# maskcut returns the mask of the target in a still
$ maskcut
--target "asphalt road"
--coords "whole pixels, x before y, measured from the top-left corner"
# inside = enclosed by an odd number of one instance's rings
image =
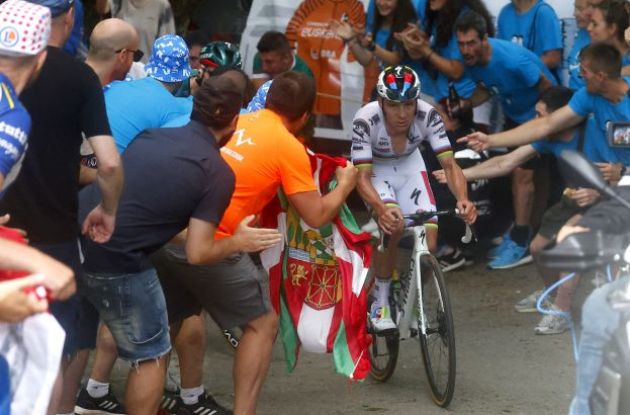
[[[538,287],[536,272],[532,265],[504,271],[487,271],[483,263],[447,274],[447,282],[454,310],[457,350],[457,378],[454,398],[447,411],[432,404],[422,364],[419,344],[415,339],[401,342],[401,353],[396,371],[387,383],[381,384],[370,379],[353,384],[333,371],[331,356],[303,353],[295,371],[291,374],[287,373],[280,341],[276,342],[271,368],[260,399],[258,414],[290,415],[333,414],[460,414],[481,415],[510,414],[519,415],[566,414],[573,391],[575,378],[570,335],[536,336],[532,330],[540,317],[536,314],[519,314],[513,310],[513,303]],[[207,388],[220,402],[230,405],[232,398],[231,370],[232,352],[215,327],[210,325],[208,337],[209,341],[205,364],[205,383]],[[117,389],[121,388],[125,368],[119,362]]]

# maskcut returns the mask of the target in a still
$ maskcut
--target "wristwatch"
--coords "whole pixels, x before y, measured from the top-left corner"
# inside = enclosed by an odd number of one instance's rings
[[[374,40],[373,40],[367,45],[366,49],[371,52],[374,52],[376,47]]]

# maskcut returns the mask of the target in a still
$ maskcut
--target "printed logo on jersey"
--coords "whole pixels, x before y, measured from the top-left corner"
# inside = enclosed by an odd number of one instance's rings
[[[0,125],[0,134],[5,134],[19,141],[20,144],[25,145],[27,138],[27,133],[19,127],[8,124],[1,120]]]
[[[361,143],[367,143],[370,132],[370,128],[367,122],[361,119],[358,119],[353,121],[353,135],[359,138]]]
[[[422,192],[420,189],[414,189],[412,193],[411,194],[410,199],[413,200],[415,205],[417,206],[419,203],[418,204],[418,199]]]
[[[244,144],[253,145],[251,146],[255,145],[251,138],[243,138],[244,134],[244,129],[240,129],[240,130],[235,131],[234,136],[236,139],[236,147],[240,146]]]
[[[523,40],[524,40],[523,36],[519,35],[514,35],[511,40],[511,42],[520,45],[518,46],[523,46],[524,42]]]
[[[377,114],[375,114],[375,115],[371,117],[369,121],[371,126],[376,126],[380,121],[380,116]]]
[[[424,121],[427,115],[426,111],[419,110],[416,115],[416,117],[420,122]]]
[[[433,128],[434,128],[441,124],[441,119],[437,110],[433,109],[431,109],[430,113],[429,111],[427,126]]]
[[[14,27],[8,26],[0,29],[0,44],[7,47],[12,47],[18,44],[19,38],[19,33]]]

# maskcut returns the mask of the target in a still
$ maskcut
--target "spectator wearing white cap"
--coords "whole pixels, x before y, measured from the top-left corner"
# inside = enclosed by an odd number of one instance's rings
[[[192,100],[187,98],[178,98],[173,95],[179,88],[184,80],[191,76],[191,70],[189,62],[189,51],[183,39],[176,35],[165,35],[155,41],[149,61],[145,67],[147,78],[125,82],[113,82],[105,94],[105,99],[108,118],[117,147],[122,154],[141,131],[151,128],[158,128],[166,124],[171,120],[191,113],[192,107]]]
[[[22,91],[34,78],[41,69],[46,57],[46,44],[50,35],[50,11],[43,7],[17,0],[10,0],[0,5],[0,21],[10,21],[15,23],[10,24],[4,23],[0,25],[0,191],[4,191],[17,175],[27,146],[27,139],[31,126],[31,118],[17,97]],[[31,21],[35,21],[37,25],[31,26]]]
[[[85,220],[83,227],[95,240],[106,241],[113,231],[119,195],[122,187],[122,169],[119,155],[112,139],[104,107],[103,93],[98,78],[91,68],[61,50],[69,36],[73,26],[74,0],[29,0],[29,2],[48,7],[52,16],[50,37],[48,41],[47,55],[38,78],[21,94],[21,99],[32,119],[32,128],[29,138],[29,147],[24,158],[21,172],[0,202],[0,212],[11,213],[10,226],[27,230],[31,245],[67,265],[75,272],[78,294],[66,300],[51,303],[51,312],[66,331],[62,366],[64,370],[75,351],[95,342],[96,327],[79,329],[82,317],[92,311],[81,299],[82,273],[78,240],[81,230],[77,220],[78,200],[77,196],[81,144],[83,134],[90,141],[98,160],[98,182],[102,190],[103,200]],[[53,394],[50,411],[72,413],[78,380],[71,379]],[[63,406],[59,404],[62,391],[66,393]]]

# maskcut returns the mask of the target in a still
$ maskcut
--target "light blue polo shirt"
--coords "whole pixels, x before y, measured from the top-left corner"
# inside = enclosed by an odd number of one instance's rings
[[[492,38],[488,39],[492,49],[490,60],[487,65],[466,66],[465,74],[474,81],[481,84],[489,91],[499,97],[505,115],[515,122],[523,123],[535,117],[535,105],[540,95],[537,86],[542,72],[552,84],[556,84],[555,79],[539,57],[527,49],[508,41]]]
[[[113,136],[120,153],[124,152],[133,139],[143,130],[162,127],[171,120],[184,115],[189,115],[192,110],[192,98],[178,98],[174,96],[158,81],[151,77],[147,77],[142,79],[130,81],[114,81],[104,94],[107,114]]]

